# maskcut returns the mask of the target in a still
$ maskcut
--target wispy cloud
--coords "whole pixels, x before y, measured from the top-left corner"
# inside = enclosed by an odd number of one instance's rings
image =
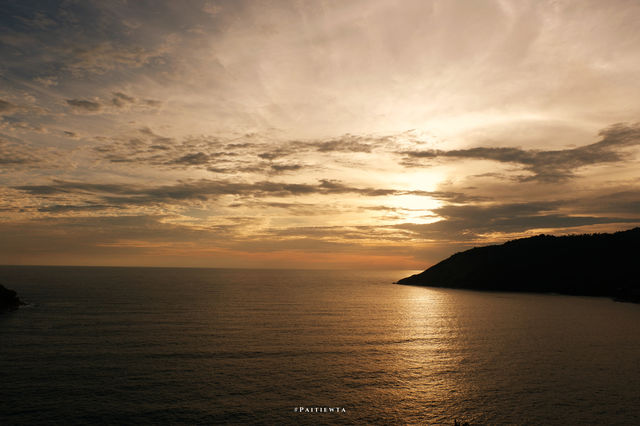
[[[134,68],[142,67],[154,59],[162,56],[166,51],[162,48],[151,50],[147,49],[140,46],[118,45],[109,41],[105,41],[95,45],[71,44],[70,46],[59,49],[59,53],[65,58],[65,68],[74,75],[81,76],[88,73],[95,74],[103,74],[121,67]]]
[[[262,181],[251,183],[237,182],[222,180],[201,180],[153,187],[125,184],[101,184],[81,182],[58,181],[45,185],[20,185],[13,188],[33,195],[44,196],[60,194],[75,194],[95,196],[112,204],[136,205],[143,204],[153,204],[193,200],[200,201],[227,195],[257,198],[272,196],[279,197],[289,197],[315,195],[353,194],[370,197],[378,197],[394,195],[411,195],[424,196],[440,199],[461,201],[467,199],[463,194],[433,191],[421,191],[380,188],[354,187],[335,180],[322,180],[314,184]]]

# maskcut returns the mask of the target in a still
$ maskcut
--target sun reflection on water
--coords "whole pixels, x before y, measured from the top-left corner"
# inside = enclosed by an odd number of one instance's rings
[[[448,293],[434,289],[410,286],[403,289],[403,297],[397,300],[399,316],[395,326],[395,331],[397,338],[396,350],[390,352],[393,356],[396,386],[394,395],[400,404],[406,404],[405,411],[415,413],[414,421],[422,421],[429,412],[444,412],[455,413],[457,400],[464,396],[467,386],[462,374],[461,363],[465,362],[464,353],[460,346],[460,330],[457,312]],[[450,418],[431,418],[431,421],[450,422]]]

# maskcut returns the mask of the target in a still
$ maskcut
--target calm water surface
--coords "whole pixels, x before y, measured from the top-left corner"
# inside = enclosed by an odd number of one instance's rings
[[[0,280],[34,305],[0,317],[0,424],[404,424],[453,423],[454,419],[479,424],[637,424],[640,418],[640,305],[617,303],[607,299],[544,295],[489,293],[392,285],[394,281],[416,271],[390,271],[378,272],[112,268],[0,267]],[[295,413],[294,407],[341,407],[346,413]]]

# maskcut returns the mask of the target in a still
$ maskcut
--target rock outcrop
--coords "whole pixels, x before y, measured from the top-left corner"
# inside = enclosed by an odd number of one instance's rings
[[[16,309],[20,306],[25,304],[18,296],[15,291],[7,288],[0,284],[0,312],[10,311]]]

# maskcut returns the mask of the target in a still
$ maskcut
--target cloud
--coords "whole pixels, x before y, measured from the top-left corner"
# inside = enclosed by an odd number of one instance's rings
[[[121,92],[116,92],[113,94],[112,103],[117,107],[122,107],[128,104],[133,103],[135,102],[135,98],[132,97],[125,94]]]
[[[206,165],[210,160],[210,156],[202,152],[193,153],[187,154],[168,163],[171,164],[194,165],[200,166],[198,165]]]
[[[571,206],[579,212],[589,212],[601,214],[609,214],[613,213],[621,215],[625,217],[640,217],[640,190],[636,189],[626,189],[622,190],[614,190],[608,193],[601,195],[595,194],[591,197],[574,200]]]
[[[73,159],[65,151],[53,147],[43,146],[28,142],[24,139],[6,136],[0,134],[0,166],[0,176],[10,168],[10,172],[5,175],[6,178],[0,182],[0,191],[12,182],[24,182],[32,177],[34,173],[47,175],[49,173],[56,173],[60,170],[69,170],[73,165]]]
[[[273,171],[277,173],[281,173],[291,171],[297,171],[303,168],[303,165],[299,164],[272,164],[270,166]]]
[[[41,76],[39,77],[34,78],[34,81],[46,87],[58,86],[58,81],[56,76]]]
[[[152,108],[159,108],[161,105],[162,107],[163,102],[159,100],[149,99],[143,99],[141,102],[142,104]]]
[[[9,102],[0,99],[0,115],[7,115],[13,113],[17,108],[15,105]]]
[[[71,107],[74,112],[79,113],[97,113],[102,111],[113,112],[120,110],[131,110],[132,108],[143,109],[157,108],[161,106],[162,102],[157,100],[147,99],[141,100],[121,92],[114,92],[110,100],[96,98],[92,101],[80,99],[66,99],[66,103]],[[159,137],[153,134],[149,129],[147,135]]]
[[[249,208],[253,210],[258,209],[262,211],[267,208],[287,210],[287,214],[298,216],[334,215],[340,211],[340,209],[334,205],[310,203],[306,203],[298,201],[293,202],[275,201],[266,201],[253,199],[240,202],[235,202],[228,205],[228,207],[235,208]]]
[[[49,17],[44,13],[40,11],[35,11],[34,15],[29,17],[20,16],[16,16],[16,19],[22,22],[27,26],[37,30],[47,30],[57,25],[57,22]]]
[[[395,142],[393,137],[389,136],[354,135],[350,134],[346,134],[339,137],[327,139],[297,140],[282,141],[276,149],[258,153],[257,156],[266,160],[272,160],[296,154],[316,152],[323,153],[371,153],[377,148],[388,146],[392,146]]]
[[[154,59],[163,56],[166,52],[165,48],[161,46],[155,49],[144,48],[140,46],[130,45],[120,45],[116,44],[111,41],[103,41],[95,45],[81,44],[72,44],[68,47],[61,48],[58,53],[66,58],[66,69],[76,76],[82,76],[86,74],[103,74],[121,67],[134,68],[142,67]]]
[[[123,207],[103,204],[88,204],[84,205],[64,204],[54,204],[43,207],[39,207],[37,210],[40,212],[49,213],[64,213],[71,212],[94,211],[101,211],[109,209],[120,209]]]
[[[102,109],[102,105],[100,103],[96,102],[78,99],[67,99],[66,102],[72,109],[74,112],[85,113],[93,113],[98,112]]]
[[[136,97],[128,95],[122,92],[114,92],[111,100],[111,104],[115,107],[119,109],[130,107],[147,108],[157,108],[161,106],[162,102],[158,100],[148,99],[137,99]]]
[[[409,258],[406,247],[399,245],[389,245],[384,241],[375,245],[360,246],[361,240],[366,237],[367,229],[343,229],[355,238],[348,240],[339,240],[340,228],[320,230],[314,235],[298,237],[307,231],[313,235],[313,230],[298,229],[287,236],[276,233],[257,234],[243,238],[238,230],[254,223],[254,218],[232,217],[218,224],[196,227],[171,221],[177,218],[159,215],[151,216],[123,215],[119,216],[106,216],[46,217],[10,223],[0,222],[0,232],[6,244],[0,245],[0,256],[13,263],[26,256],[39,264],[67,264],[71,258],[74,264],[105,265],[146,265],[165,266],[170,265],[191,266],[246,267],[250,265],[256,267],[274,265],[274,258],[292,267],[320,265],[332,260],[336,266],[354,266],[354,260],[361,267],[370,263],[373,255],[390,267],[397,265],[398,259],[388,257],[395,255],[403,256],[402,260]]]
[[[22,143],[12,142],[1,137],[0,138],[0,165],[5,166],[9,166],[32,165],[41,161],[39,157],[34,154],[34,150]]]
[[[279,149],[267,152],[258,153],[257,156],[262,159],[269,160],[273,160],[287,156],[292,154],[296,152],[296,150],[292,148],[285,149],[281,148],[282,149]]]
[[[519,176],[520,181],[530,181],[559,182],[575,177],[575,171],[584,166],[625,161],[628,157],[621,150],[625,148],[640,145],[640,123],[629,124],[623,123],[618,123],[599,131],[600,140],[592,144],[571,149],[547,151],[505,147],[481,147],[453,150],[438,150],[404,151],[400,153],[406,156],[402,164],[413,167],[420,166],[422,159],[431,160],[441,158],[468,159],[488,160],[519,165],[532,174],[525,176]]]
[[[43,108],[35,105],[15,104],[6,100],[0,99],[0,116],[8,116],[22,114],[28,114],[28,113],[40,115],[45,114],[46,110]]]
[[[21,222],[0,223],[0,232],[7,244],[3,244],[1,251],[4,258],[12,254],[9,249],[25,254],[43,253],[42,247],[47,247],[46,254],[49,258],[55,257],[57,253],[74,253],[77,259],[86,254],[97,253],[104,255],[111,253],[128,253],[143,252],[160,243],[173,243],[185,241],[198,241],[202,233],[193,228],[164,222],[165,216],[145,216],[123,215],[121,216],[59,217],[48,217]]]
[[[347,134],[340,138],[326,141],[320,141],[309,144],[312,146],[319,152],[347,152],[370,153],[375,147],[380,145],[380,140],[385,141],[387,138],[382,138],[377,140],[373,140],[370,138],[363,137]]]
[[[640,81],[634,73],[640,56],[634,24],[640,15],[639,6],[603,8],[592,2],[579,9],[560,3],[551,8],[541,2],[441,2],[435,10],[431,2],[409,0],[400,7],[390,2],[336,2],[329,8],[313,2],[196,1],[187,8],[170,1],[142,2],[50,2],[28,0],[7,2],[0,32],[3,87],[0,96],[0,208],[14,218],[70,217],[68,221],[24,222],[24,226],[50,236],[57,229],[85,229],[106,235],[112,225],[122,240],[134,226],[167,230],[160,222],[177,219],[194,227],[207,227],[238,240],[261,233],[264,245],[313,250],[313,245],[343,240],[374,245],[376,239],[396,242],[415,254],[427,246],[490,239],[532,230],[614,226],[616,220],[635,220],[639,215],[638,174],[632,158],[638,151],[638,124],[620,124],[605,128],[608,123],[637,121]],[[71,219],[80,216],[145,214],[185,215],[151,220]],[[231,224],[227,214],[252,215],[261,226]],[[116,244],[120,241],[99,237],[100,243]],[[406,169],[411,166],[437,165],[428,169]],[[550,185],[520,184],[526,181],[554,183]]]
[[[207,171],[218,174],[226,174],[249,173],[256,173],[264,171],[264,167],[256,166],[248,165],[250,166],[240,166],[236,164],[236,165],[225,167],[221,167],[215,166],[207,167]]]
[[[202,11],[212,16],[214,16],[218,15],[221,11],[222,10],[221,6],[212,2],[207,2],[202,6]]]
[[[98,193],[120,193],[127,192],[128,190],[126,185],[114,184],[99,184],[76,182],[54,181],[55,183],[48,185],[28,185],[16,186],[15,188],[29,193],[33,195],[50,195],[54,194],[87,193],[93,194]]]
[[[412,232],[419,238],[432,239],[443,241],[471,241],[486,238],[495,238],[495,234],[520,234],[539,229],[556,229],[573,228],[601,224],[617,224],[636,223],[640,222],[640,214],[633,218],[618,211],[614,212],[615,216],[601,215],[595,210],[575,208],[576,205],[584,204],[584,200],[559,200],[522,203],[500,203],[489,205],[447,205],[432,210],[434,214],[440,216],[443,220],[427,224],[404,223],[394,227]]]
[[[412,195],[427,196],[439,199],[460,199],[460,194],[450,193],[419,191],[409,191],[393,189],[383,189],[349,186],[334,180],[321,180],[315,184],[293,183],[262,181],[251,183],[222,180],[204,180],[184,182],[172,185],[152,186],[145,186],[121,184],[101,184],[58,180],[48,185],[19,185],[12,188],[37,196],[66,195],[72,194],[90,196],[110,205],[154,205],[164,203],[176,203],[184,201],[203,201],[228,195],[256,198],[271,197],[290,197],[310,195],[319,195],[354,194],[362,196],[373,197],[396,195]]]
[[[153,130],[147,127],[144,127],[140,129],[139,130],[140,133],[151,138],[152,142],[157,143],[173,143],[174,139],[172,138],[156,134]]]
[[[100,140],[110,140],[109,143],[96,146],[91,149],[101,157],[113,163],[127,163],[156,166],[166,168],[177,168],[182,169],[191,168],[206,169],[214,173],[249,173],[264,172],[269,167],[261,162],[257,162],[248,155],[249,158],[236,158],[240,155],[233,150],[233,144],[226,144],[226,139],[203,136],[189,136],[179,140],[159,134],[147,127],[139,128],[134,134]],[[234,150],[242,150],[244,146],[240,146]]]
[[[183,169],[191,167],[201,169],[205,167],[211,172],[221,174],[259,173],[265,176],[303,170],[308,163],[313,165],[308,168],[318,172],[332,163],[338,163],[336,167],[345,167],[339,163],[349,162],[347,154],[371,153],[373,149],[383,147],[387,149],[394,146],[396,142],[389,136],[380,137],[347,135],[329,140],[280,140],[261,134],[246,134],[239,137],[212,135],[197,135],[185,136],[180,139],[161,135],[154,129],[144,127],[127,136],[112,137],[108,143],[96,146],[92,149],[106,160],[115,163],[132,163],[145,164],[167,168],[176,167]],[[318,158],[328,157],[327,161],[318,162]],[[345,154],[340,156],[331,156],[335,152]],[[134,102],[125,105],[137,105],[139,101]],[[290,157],[289,161],[285,161],[285,157]],[[101,141],[109,140],[104,137]]]

